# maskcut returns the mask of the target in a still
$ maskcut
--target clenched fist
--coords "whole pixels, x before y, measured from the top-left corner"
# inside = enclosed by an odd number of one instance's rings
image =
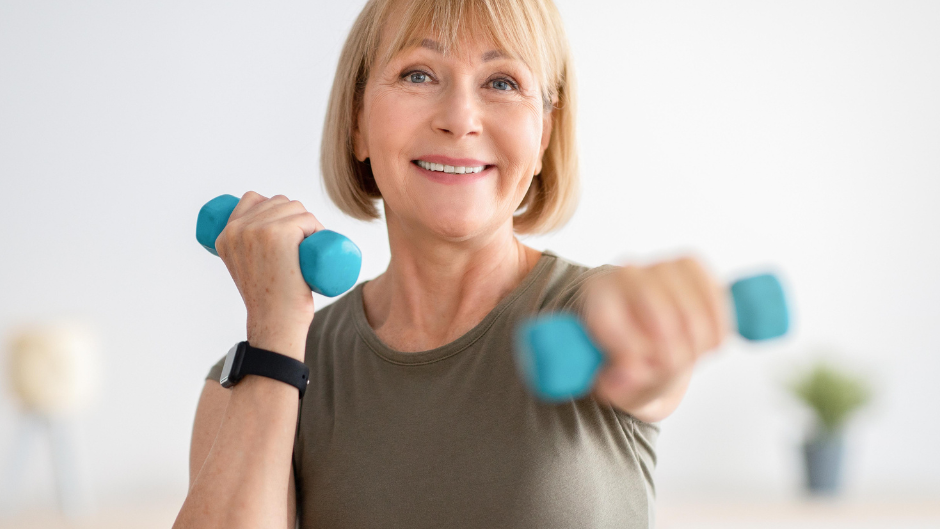
[[[298,247],[308,235],[325,228],[299,201],[293,201],[282,195],[267,198],[251,191],[244,194],[232,213],[225,228],[216,240],[215,247],[230,273],[246,306],[248,341],[254,346],[284,354],[303,361],[306,336],[315,311],[312,292],[304,280],[299,266]]]
[[[607,365],[600,373],[593,388],[593,396],[601,402],[608,403],[649,422],[661,420],[675,409],[685,392],[695,363],[703,354],[718,347],[729,330],[729,303],[723,289],[695,258],[685,257],[648,266],[627,265],[596,279],[588,288],[583,319],[586,330],[601,350],[607,354]]]

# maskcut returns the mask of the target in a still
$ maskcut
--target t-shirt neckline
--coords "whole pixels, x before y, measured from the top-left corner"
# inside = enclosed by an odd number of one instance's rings
[[[353,320],[358,334],[374,353],[388,362],[403,365],[423,365],[439,361],[459,353],[471,345],[485,333],[500,315],[540,277],[557,255],[550,250],[544,250],[536,264],[519,284],[494,307],[477,325],[455,340],[436,348],[419,352],[403,352],[391,348],[381,341],[369,324],[365,314],[361,290],[367,281],[358,284],[351,293],[353,308]]]

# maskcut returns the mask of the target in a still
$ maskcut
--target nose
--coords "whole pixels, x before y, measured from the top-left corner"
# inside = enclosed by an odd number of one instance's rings
[[[443,92],[437,103],[438,107],[435,113],[431,124],[435,131],[450,135],[457,139],[469,136],[479,135],[481,130],[481,108],[479,100],[473,86],[473,81],[467,79],[449,83]]]

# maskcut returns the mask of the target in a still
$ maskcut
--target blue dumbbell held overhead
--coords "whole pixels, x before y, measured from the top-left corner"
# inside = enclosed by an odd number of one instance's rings
[[[322,230],[309,235],[299,246],[299,264],[304,279],[312,291],[325,296],[332,297],[342,294],[354,285],[358,278],[361,267],[361,252],[357,246],[345,236],[330,230]],[[196,239],[203,247],[216,256],[215,242],[227,224],[229,218],[239,201],[237,197],[225,194],[212,199],[201,208],[197,220]]]
[[[567,313],[559,313],[533,319],[520,326],[516,335],[516,362],[522,376],[541,400],[557,402],[580,397],[588,393],[598,372],[604,363],[604,355],[591,340],[576,317]],[[777,277],[771,274],[762,274],[737,280],[730,288],[739,334],[747,340],[757,341],[783,336],[789,329],[789,312],[783,289]]]

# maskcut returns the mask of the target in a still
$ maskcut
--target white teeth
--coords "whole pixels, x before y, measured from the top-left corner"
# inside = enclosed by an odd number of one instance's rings
[[[456,174],[469,174],[482,172],[485,166],[470,167],[458,166],[452,166],[427,162],[418,159],[417,164],[421,167],[427,170]]]

